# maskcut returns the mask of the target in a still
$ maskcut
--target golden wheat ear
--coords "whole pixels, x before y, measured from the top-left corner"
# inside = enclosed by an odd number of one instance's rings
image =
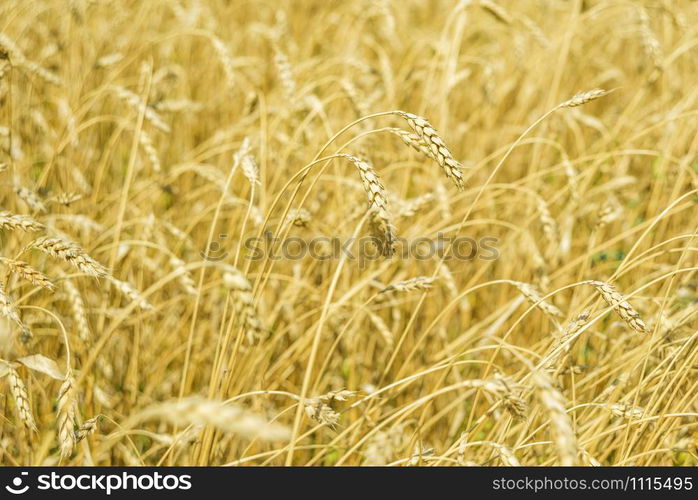
[[[533,381],[540,401],[543,407],[547,412],[550,419],[550,423],[553,430],[555,444],[557,448],[560,464],[564,466],[572,466],[577,464],[578,449],[576,436],[573,427],[572,422],[567,412],[565,399],[561,392],[553,386],[552,382],[548,376],[540,371],[533,374]]]
[[[66,458],[70,456],[75,446],[76,441],[75,432],[75,419],[77,399],[75,380],[70,370],[66,376],[58,391],[57,414],[57,431],[61,458]]]
[[[462,170],[462,165],[454,159],[450,151],[443,140],[438,134],[433,126],[423,117],[410,113],[402,111],[398,111],[394,113],[405,119],[407,123],[416,135],[416,140],[409,138],[410,142],[409,146],[416,147],[412,143],[416,142],[417,149],[421,150],[425,148],[430,151],[429,156],[435,159],[446,175],[456,186],[461,192],[464,188],[464,182]],[[401,136],[406,143],[405,138]]]
[[[231,293],[236,315],[237,322],[244,328],[245,335],[249,344],[252,344],[263,336],[265,330],[258,316],[254,301],[254,297],[252,293],[252,285],[243,274],[239,270],[230,268],[223,276],[223,281],[224,285]]]
[[[25,231],[29,231],[36,232],[41,231],[45,228],[44,225],[30,217],[30,216],[14,214],[3,210],[0,214],[0,229],[19,229]]]
[[[599,89],[594,89],[592,90],[578,93],[571,98],[559,104],[557,108],[571,108],[578,107],[598,99],[607,95],[615,91],[616,89],[609,90]]]
[[[0,257],[0,263],[4,264],[11,272],[34,285],[45,288],[52,291],[55,289],[55,285],[50,281],[48,277],[25,262],[8,258]]]
[[[644,321],[641,319],[640,314],[636,311],[619,291],[613,285],[600,281],[594,280],[589,282],[598,292],[606,303],[613,308],[613,309],[630,328],[639,333],[648,333],[648,328]]]
[[[342,154],[338,156],[345,158],[355,165],[358,171],[365,191],[367,196],[369,215],[369,225],[375,237],[381,253],[385,256],[389,256],[394,253],[395,235],[395,230],[388,207],[387,193],[377,173],[372,165],[368,162],[348,154]]]
[[[107,269],[101,264],[91,257],[77,244],[61,238],[45,237],[41,237],[33,242],[29,248],[35,248],[57,259],[67,262],[86,274],[97,278],[104,277],[108,275]]]
[[[14,400],[16,408],[20,421],[28,428],[34,431],[38,431],[30,405],[28,392],[25,384],[14,366],[8,363],[7,368],[8,372],[7,375],[10,388],[10,392]]]

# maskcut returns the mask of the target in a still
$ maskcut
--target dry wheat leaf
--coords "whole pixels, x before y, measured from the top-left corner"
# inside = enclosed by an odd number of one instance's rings
[[[18,359],[17,361],[23,364],[30,369],[43,373],[57,380],[64,380],[65,377],[57,365],[55,361],[40,354],[35,354]]]

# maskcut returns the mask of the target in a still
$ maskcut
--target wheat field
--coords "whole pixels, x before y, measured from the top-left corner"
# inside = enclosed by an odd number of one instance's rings
[[[231,0],[4,0],[0,5],[0,370],[4,387],[0,441],[3,465],[383,465],[406,466],[696,465],[698,458],[698,238],[698,26],[698,5],[691,1],[549,0],[353,0],[253,1]]]

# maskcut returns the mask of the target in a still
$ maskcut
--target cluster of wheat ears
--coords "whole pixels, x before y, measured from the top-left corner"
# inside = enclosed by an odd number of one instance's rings
[[[694,1],[534,0],[211,1],[7,0],[0,3],[0,379],[7,389],[0,403],[0,453],[6,465],[695,465],[698,460],[697,294],[698,122],[698,6]],[[455,237],[496,241],[496,258],[453,258]],[[355,242],[366,236],[373,258],[364,261],[333,251],[331,238]],[[291,238],[304,242],[320,237],[315,254],[293,259],[273,252]],[[401,252],[405,240],[439,241],[437,235],[450,237],[427,257]],[[265,245],[260,258],[250,258],[250,241]]]

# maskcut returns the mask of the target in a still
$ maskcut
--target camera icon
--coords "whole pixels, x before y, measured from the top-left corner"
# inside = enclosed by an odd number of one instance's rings
[[[23,481],[22,476],[28,476],[28,472],[21,472],[19,476],[12,479],[12,486],[9,485],[5,486],[7,491],[13,494],[22,494],[29,490],[28,484],[21,488]]]

